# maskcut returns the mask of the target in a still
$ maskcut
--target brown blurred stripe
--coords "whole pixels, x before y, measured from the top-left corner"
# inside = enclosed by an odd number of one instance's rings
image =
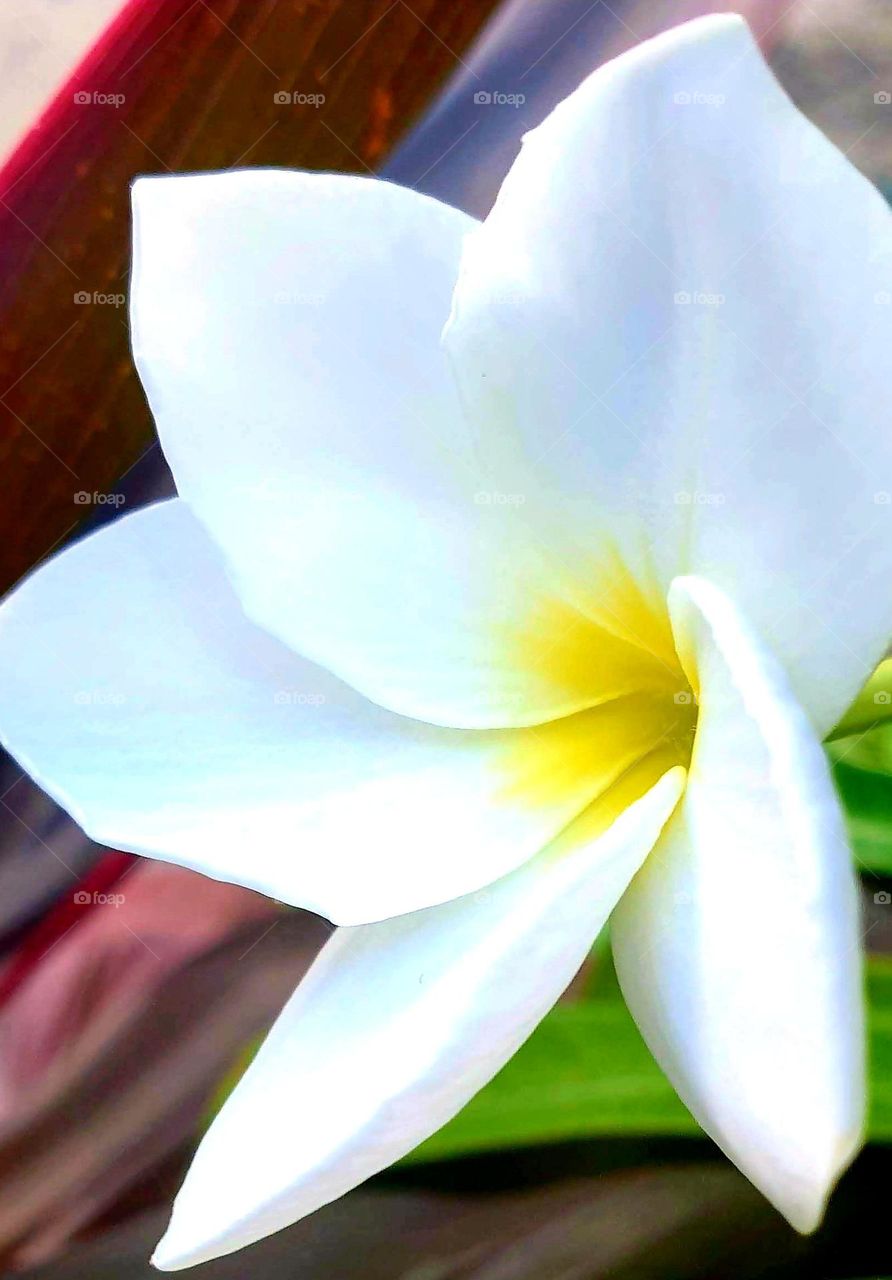
[[[150,420],[129,360],[125,308],[105,303],[76,304],[75,294],[125,294],[129,238],[128,187],[137,173],[270,165],[366,172],[385,155],[456,66],[493,6],[490,0],[272,0],[138,0],[127,5],[112,30],[69,80],[45,115],[0,172],[0,468],[5,496],[0,511],[0,592],[69,535],[92,506],[75,504],[74,493],[108,493],[153,441]],[[277,91],[325,95],[324,106],[283,105],[273,100]],[[93,100],[94,95],[125,95],[120,106]]]
[[[569,1179],[531,1190],[473,1195],[365,1187],[324,1208],[297,1225],[240,1252],[201,1266],[201,1280],[448,1280],[645,1280],[754,1280],[767,1260],[782,1266],[804,1250],[791,1231],[744,1180],[730,1168],[706,1164],[629,1171],[598,1178]],[[23,1280],[147,1280],[156,1275],[146,1261],[166,1222],[163,1213],[147,1214],[98,1241],[77,1247],[67,1259],[27,1275]]]

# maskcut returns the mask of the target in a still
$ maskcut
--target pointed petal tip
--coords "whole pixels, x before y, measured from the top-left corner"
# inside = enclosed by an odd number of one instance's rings
[[[750,27],[743,14],[733,11],[722,11],[700,15],[670,30],[685,31],[704,35],[721,31],[750,32]]]
[[[190,1245],[181,1239],[177,1239],[171,1225],[159,1242],[150,1259],[151,1266],[160,1271],[167,1272],[181,1271],[211,1260],[225,1250],[221,1249],[216,1250],[208,1245],[200,1246],[193,1241]]]
[[[621,62],[627,59],[645,62],[662,62],[677,56],[688,50],[699,49],[709,43],[719,44],[726,42],[757,49],[758,45],[751,27],[744,16],[735,12],[720,12],[702,15],[673,26],[634,45],[613,62]]]
[[[821,1225],[825,1216],[830,1190],[813,1195],[810,1201],[802,1201],[786,1206],[779,1204],[775,1206],[790,1225],[799,1234],[805,1236],[812,1235]]]
[[[738,12],[725,11],[701,15],[675,26],[645,42],[652,45],[660,42],[686,45],[725,37],[755,44],[754,34],[746,18]]]
[[[172,1271],[180,1269],[182,1265],[172,1253],[171,1255],[165,1247],[165,1237],[161,1241],[151,1256],[150,1261],[151,1266],[160,1271]]]
[[[822,1226],[829,1202],[839,1182],[863,1146],[863,1134],[860,1129],[841,1136],[835,1144],[834,1151],[823,1166],[814,1161],[800,1181],[792,1181],[784,1188],[765,1189],[765,1194],[777,1210],[784,1216],[795,1231],[804,1236],[812,1235]]]
[[[215,1251],[195,1232],[189,1233],[182,1230],[182,1224],[176,1221],[177,1215],[175,1210],[165,1231],[155,1248],[150,1260],[151,1266],[159,1271],[168,1272],[182,1271],[209,1260],[215,1256]]]
[[[731,57],[731,65],[739,58],[755,52],[761,64],[763,59],[755,36],[747,20],[740,13],[724,12],[703,15],[672,27],[634,46],[614,61],[621,62],[625,59],[640,68],[658,67],[679,59],[682,65],[701,66],[699,59],[706,59],[701,68],[713,73],[722,71],[727,64],[720,60],[716,63],[714,59],[721,56],[720,52],[725,45]]]
[[[636,43],[594,69],[578,89],[560,102],[544,120],[522,136],[522,144],[547,133],[550,123],[567,113],[579,94],[585,94],[587,86],[599,86],[617,76],[648,74],[673,62],[697,57],[706,45],[727,45],[738,51],[737,56],[742,57],[755,52],[759,62],[767,68],[754,33],[745,17],[737,12],[720,12],[701,15],[671,27]],[[721,69],[722,63],[715,67],[711,51],[706,67]],[[730,67],[738,58],[732,55]]]

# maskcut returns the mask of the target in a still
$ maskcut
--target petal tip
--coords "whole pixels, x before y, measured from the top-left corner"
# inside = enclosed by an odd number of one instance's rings
[[[749,23],[743,15],[733,12],[723,12],[702,15],[672,27],[633,47],[625,56],[631,59],[638,57],[644,62],[661,63],[686,56],[689,52],[695,56],[707,45],[732,45],[758,52],[758,45]]]
[[[150,1265],[160,1271],[170,1272],[181,1269],[184,1264],[173,1251],[166,1247],[166,1235],[158,1244],[150,1259]]]
[[[151,1266],[159,1271],[168,1272],[181,1271],[211,1260],[227,1251],[224,1247],[214,1248],[206,1243],[202,1244],[197,1243],[195,1237],[191,1240],[183,1239],[183,1233],[176,1231],[172,1221],[150,1258]]]
[[[648,85],[651,92],[660,93],[679,80],[674,92],[683,94],[694,91],[701,84],[711,84],[741,63],[751,72],[757,67],[759,75],[768,69],[754,34],[746,19],[740,13],[724,12],[702,15],[659,32],[635,44],[598,67],[536,127],[523,136],[523,143],[546,139],[556,123],[573,117],[582,102],[591,109],[597,102],[600,110],[607,109],[598,96],[619,91],[628,93],[631,87],[636,93]]]
[[[810,1168],[810,1176],[784,1193],[769,1196],[775,1206],[797,1232],[803,1236],[811,1235],[821,1227],[826,1213],[829,1201],[838,1183],[860,1150],[863,1143],[863,1132],[858,1129],[840,1137],[832,1156],[827,1162],[823,1169]]]

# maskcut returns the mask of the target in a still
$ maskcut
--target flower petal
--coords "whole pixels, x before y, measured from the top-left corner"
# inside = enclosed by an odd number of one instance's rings
[[[476,889],[532,857],[626,768],[654,745],[670,725],[671,703],[655,718],[646,698],[628,698],[537,729],[486,733],[435,728],[383,711],[246,620],[223,570],[218,550],[184,503],[175,499],[127,517],[75,545],[34,574],[0,609],[0,735],[20,763],[94,838],[111,846],[160,857],[318,911],[340,923],[355,924],[425,907]]]
[[[153,1260],[161,1269],[177,1270],[247,1245],[315,1210],[402,1156],[449,1119],[510,1057],[569,983],[618,897],[652,845],[681,793],[683,770],[675,768],[628,808],[630,789],[626,779],[571,832],[532,863],[473,896],[385,923],[337,931],[280,1017],[258,1055],[206,1135],[174,1207],[172,1223]]]
[[[441,344],[464,237],[476,223],[465,215],[393,184],[354,177],[255,170],[235,173],[141,179],[134,187],[133,347],[177,486],[224,552],[248,615],[301,653],[324,665],[381,705],[427,721],[464,728],[535,724],[649,684],[666,683],[666,668],[616,627],[605,606],[631,589],[622,579],[611,587],[596,623],[589,614],[586,567],[563,557],[557,510],[548,531],[530,528],[523,515],[527,492],[510,492],[478,464],[476,433],[467,425]]]
[[[800,1231],[815,1229],[833,1184],[859,1146],[863,1111],[863,1034],[860,983],[860,938],[855,883],[842,818],[821,747],[778,666],[720,591],[702,580],[686,579],[674,583],[670,604],[681,646],[699,681],[701,717],[685,799],[614,915],[613,938],[618,971],[626,999],[657,1059],[694,1115],[734,1162]]]
[[[701,573],[732,593],[781,659],[798,698],[822,733],[838,719],[884,651],[892,626],[892,439],[878,407],[892,400],[892,215],[879,194],[791,103],[767,68],[744,22],[736,15],[712,15],[670,31],[599,69],[528,137],[487,221],[467,237],[447,340],[467,408],[481,435],[480,462],[502,470],[504,487],[529,490],[526,512],[556,504],[575,522],[582,555],[596,544],[609,546],[659,601],[677,574]]]

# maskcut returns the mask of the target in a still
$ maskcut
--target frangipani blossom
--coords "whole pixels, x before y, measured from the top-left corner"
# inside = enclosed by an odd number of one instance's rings
[[[528,138],[484,224],[415,193],[372,179],[266,171],[143,179],[136,184],[132,345],[181,497],[124,518],[50,561],[12,595],[0,614],[0,727],[9,750],[98,840],[233,880],[326,915],[340,925],[200,1145],[155,1263],[174,1270],[244,1246],[318,1208],[409,1151],[453,1115],[502,1066],[564,990],[609,915],[622,989],[649,1045],[701,1125],[799,1230],[810,1231],[860,1140],[863,1108],[862,1021],[856,883],[821,743],[881,658],[892,630],[892,509],[874,498],[892,487],[892,450],[884,417],[889,374],[892,219],[880,196],[785,98],[738,17],[707,17],[655,39],[596,72]]]

